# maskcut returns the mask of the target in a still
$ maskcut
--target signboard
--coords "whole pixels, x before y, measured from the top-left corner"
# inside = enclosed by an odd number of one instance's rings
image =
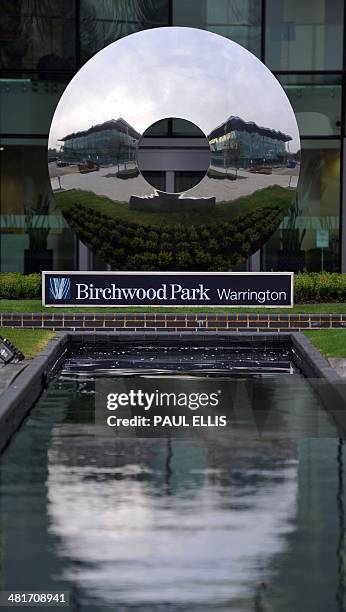
[[[81,308],[93,306],[102,307],[165,306],[184,307],[188,306],[207,307],[225,306],[230,307],[244,307],[287,308],[293,307],[293,272],[255,272],[251,273],[235,272],[202,272],[196,273],[182,272],[62,272],[43,271],[42,300],[44,306],[64,307],[69,306]]]
[[[329,246],[329,230],[322,230],[320,229],[316,231],[316,247],[319,248],[328,248]]]

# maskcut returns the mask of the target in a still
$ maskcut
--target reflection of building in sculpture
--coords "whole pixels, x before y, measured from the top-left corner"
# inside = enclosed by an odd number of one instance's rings
[[[116,163],[122,163],[135,159],[136,144],[141,135],[136,130],[123,119],[120,118],[116,120],[112,119],[101,124],[93,126],[87,130],[70,134],[61,139],[63,143],[63,157],[69,160],[82,161],[86,159],[91,159],[101,164]]]
[[[261,164],[276,164],[283,165],[287,160],[289,153],[286,149],[286,143],[292,140],[291,136],[269,128],[261,127],[253,122],[246,122],[238,117],[231,116],[230,118],[211,132],[208,137],[212,153],[212,163],[215,165],[241,167],[246,168]]]

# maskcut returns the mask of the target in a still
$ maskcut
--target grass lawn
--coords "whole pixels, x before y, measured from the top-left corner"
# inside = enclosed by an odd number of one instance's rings
[[[17,312],[54,312],[58,313],[65,312],[80,312],[84,313],[91,312],[97,312],[101,313],[112,312],[125,312],[129,313],[138,312],[174,312],[182,314],[187,312],[191,313],[195,312],[201,314],[209,312],[217,312],[221,313],[226,312],[235,313],[240,312],[244,313],[248,312],[269,313],[321,313],[326,314],[330,313],[339,314],[346,314],[346,303],[341,302],[337,303],[297,304],[293,309],[287,309],[231,308],[221,307],[211,308],[205,307],[201,308],[187,307],[178,308],[168,307],[136,307],[124,308],[116,307],[96,308],[88,307],[79,309],[70,307],[65,308],[43,307],[40,299],[32,300],[10,300],[0,299],[0,312],[6,313]]]
[[[331,357],[346,358],[346,329],[324,329],[322,330],[311,330],[304,332],[307,337],[318,350],[326,357]]]
[[[0,326],[0,335],[6,338],[22,351],[26,358],[33,358],[44,348],[51,338],[55,337],[56,332],[50,330],[36,329],[23,329],[1,328]]]

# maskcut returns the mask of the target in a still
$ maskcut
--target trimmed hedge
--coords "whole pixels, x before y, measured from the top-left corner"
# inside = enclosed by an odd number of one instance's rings
[[[37,273],[26,275],[19,273],[0,273],[0,299],[33,299],[41,297],[41,274]]]
[[[317,302],[321,303],[346,302],[346,274],[320,272],[322,273],[299,273],[295,275],[294,288],[294,298],[296,303],[302,303]],[[0,273],[0,299],[36,299],[41,297],[41,275],[37,274],[23,275],[19,273]]]
[[[342,302],[346,301],[346,274],[331,273],[325,272],[314,273],[299,273],[295,275],[294,284],[294,298],[296,303],[317,302],[323,303]]]
[[[72,190],[56,194],[57,203],[72,230],[76,233],[80,240],[102,259],[116,269],[146,271],[154,270],[199,271],[224,271],[233,269],[255,252],[269,239],[282,220],[292,200],[292,192],[277,186],[273,186],[234,201],[219,203],[213,211],[206,213],[192,212],[188,213],[182,209],[182,213],[142,212],[131,210],[127,204],[114,202],[106,198],[87,192]]]

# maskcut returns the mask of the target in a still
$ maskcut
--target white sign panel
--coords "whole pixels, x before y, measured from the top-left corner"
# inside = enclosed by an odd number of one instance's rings
[[[319,248],[328,248],[329,246],[329,230],[317,230],[316,233],[316,247]]]

